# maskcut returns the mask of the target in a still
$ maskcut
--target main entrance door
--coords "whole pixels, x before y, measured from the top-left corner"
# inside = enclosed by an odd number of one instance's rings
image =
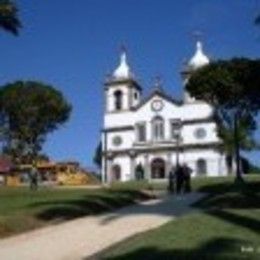
[[[155,158],[151,163],[151,176],[154,180],[155,179],[165,178],[165,163],[163,159],[159,158]]]

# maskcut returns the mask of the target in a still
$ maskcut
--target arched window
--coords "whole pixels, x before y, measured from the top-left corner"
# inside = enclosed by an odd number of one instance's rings
[[[152,122],[152,132],[153,140],[158,141],[163,140],[164,138],[164,121],[162,117],[157,116],[157,117],[154,118]]]
[[[121,110],[122,108],[122,95],[123,97],[122,92],[121,90],[118,90],[114,92],[115,108],[117,110]]]
[[[196,166],[197,172],[197,174],[200,175],[206,175],[207,173],[207,165],[206,160],[202,159],[199,159],[197,162],[197,168]]]
[[[121,167],[117,164],[112,166],[111,177],[112,181],[120,181],[121,179]]]

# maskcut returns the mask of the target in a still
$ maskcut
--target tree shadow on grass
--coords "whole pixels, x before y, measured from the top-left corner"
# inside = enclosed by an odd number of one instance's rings
[[[239,215],[229,211],[219,210],[215,210],[213,211],[209,211],[207,212],[208,214],[228,222],[235,224],[244,228],[246,228],[256,233],[257,234],[259,234],[260,228],[260,221],[252,218],[250,217]]]
[[[124,206],[129,205],[133,203],[137,200],[141,200],[150,199],[149,195],[142,192],[129,190],[122,190],[118,191],[107,191],[102,194],[89,194],[79,199],[58,200],[52,201],[46,201],[34,203],[29,205],[30,208],[35,208],[37,213],[34,215],[39,219],[45,221],[68,220],[89,215],[94,215],[114,209],[120,208]]]
[[[205,210],[216,209],[225,209],[229,208],[234,209],[256,209],[260,208],[260,195],[256,194],[252,195],[249,196],[242,193],[225,193],[221,194],[209,194],[197,202],[193,204],[193,208],[194,207]]]
[[[255,209],[260,208],[260,181],[253,182],[246,182],[241,185],[237,185],[233,183],[222,183],[205,185],[197,190],[201,192],[209,194],[201,200],[195,203],[193,206],[202,209],[212,209],[216,208],[221,209],[227,208],[238,209]]]
[[[113,221],[115,221],[120,218],[128,217],[132,215],[136,216],[140,215],[142,216],[146,215],[157,216],[164,216],[172,218],[180,217],[189,214],[197,210],[190,206],[193,202],[202,196],[202,194],[195,193],[191,193],[176,197],[172,196],[166,196],[160,199],[150,201],[140,206],[132,208],[125,208],[119,211],[116,211],[108,215],[103,218],[101,223],[104,225],[108,224]]]
[[[112,247],[106,250],[90,257],[85,258],[85,260],[93,260],[97,259],[116,260],[153,260],[158,259],[162,260],[173,259],[186,259],[184,260],[193,259],[200,259],[198,260],[207,259],[211,260],[216,259],[228,259],[232,260],[237,259],[249,259],[254,259],[255,254],[247,252],[242,252],[243,248],[252,246],[247,241],[243,240],[224,238],[217,238],[209,241],[196,248],[192,249],[176,248],[177,249],[167,250],[160,249],[153,247],[149,247],[139,248],[139,249],[113,256],[109,256],[109,251],[114,248]],[[106,255],[108,251],[108,257]]]
[[[244,183],[240,184],[235,184],[234,182],[230,182],[212,183],[206,184],[201,187],[196,188],[197,191],[211,194],[215,194],[231,192],[239,192],[243,193],[248,194],[256,193],[260,191],[260,181],[256,180],[254,181],[245,181]]]
[[[253,183],[246,183],[244,187],[238,187],[229,183],[213,184],[202,187],[199,191],[209,194],[199,201],[193,204],[193,208],[203,210],[204,213],[224,221],[231,224],[237,225],[237,228],[244,228],[258,234],[260,227],[260,222],[255,214],[244,215],[247,209],[252,212],[260,208],[260,201],[259,196],[260,186],[260,182]],[[248,240],[232,239],[227,236],[209,240],[197,248],[193,249],[178,248],[171,250],[164,250],[157,248],[147,246],[118,255],[114,255],[118,246],[116,245],[96,255],[85,259],[105,259],[112,260],[143,259],[147,260],[158,259],[227,259],[259,259],[259,253],[245,252],[240,252],[245,248],[253,247]],[[111,250],[114,256],[110,254]],[[153,214],[156,212],[151,212],[149,213]],[[146,212],[149,212],[150,207]],[[139,214],[136,212],[132,214]]]
[[[192,205],[195,208],[202,209],[206,213],[212,216],[241,227],[246,228],[254,232],[259,232],[260,228],[260,221],[256,218],[254,218],[241,214],[241,211],[248,209],[249,213],[257,214],[255,210],[260,210],[260,184],[259,180],[254,182],[247,182],[243,184],[238,186],[234,184],[228,184],[223,183],[219,184],[205,186],[200,189],[201,192],[206,192],[209,194]]]

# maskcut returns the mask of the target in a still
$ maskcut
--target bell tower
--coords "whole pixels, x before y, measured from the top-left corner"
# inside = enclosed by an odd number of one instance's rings
[[[128,63],[125,48],[121,52],[119,65],[114,71],[107,79],[105,83],[105,95],[106,105],[105,107],[106,113],[116,113],[121,112],[128,111],[136,107],[139,103],[141,98],[142,90],[141,86],[137,82],[133,73]]]
[[[188,63],[186,64],[185,64],[184,68],[181,72],[182,80],[183,78],[184,92],[184,102],[187,103],[191,103],[195,101],[196,100],[192,97],[190,95],[186,89],[187,82],[188,82],[193,72],[202,67],[209,64],[210,62],[209,58],[204,54],[203,49],[202,43],[199,41],[197,41],[196,45],[196,49],[195,53]]]

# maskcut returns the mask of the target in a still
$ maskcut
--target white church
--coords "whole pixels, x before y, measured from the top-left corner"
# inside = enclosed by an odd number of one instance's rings
[[[187,164],[192,170],[192,176],[220,176],[227,175],[226,157],[221,148],[221,140],[217,137],[216,124],[213,119],[213,108],[204,102],[196,100],[187,93],[185,86],[192,72],[201,67],[210,63],[209,58],[204,54],[201,42],[197,42],[195,53],[181,73],[184,85],[184,96],[182,101],[175,100],[162,89],[159,82],[152,88],[149,96],[143,97],[141,88],[127,61],[126,53],[122,51],[119,65],[105,83],[105,102],[104,123],[102,133],[102,182],[125,181],[139,179],[157,180],[167,178],[170,171],[178,164]]]

